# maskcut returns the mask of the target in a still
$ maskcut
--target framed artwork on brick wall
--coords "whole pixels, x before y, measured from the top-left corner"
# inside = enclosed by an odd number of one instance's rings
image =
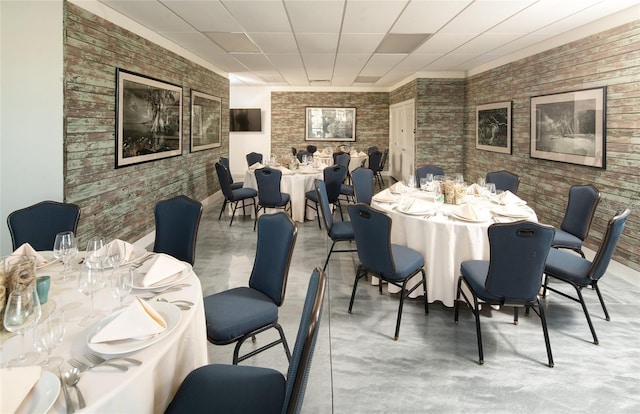
[[[334,108],[336,107],[306,107],[306,128],[305,140],[310,141],[355,141],[355,130],[356,108],[352,107]]]
[[[512,105],[511,101],[506,101],[479,105],[476,108],[476,149],[511,154],[512,150],[511,117],[511,111]]]
[[[601,168],[606,168],[606,87],[531,97],[531,124],[530,145],[531,157]]]
[[[116,168],[169,157],[182,155],[182,87],[155,79],[123,70],[117,68],[116,109]]]
[[[209,149],[221,146],[221,99],[217,97],[200,92],[191,90],[191,121],[190,148],[191,152]]]

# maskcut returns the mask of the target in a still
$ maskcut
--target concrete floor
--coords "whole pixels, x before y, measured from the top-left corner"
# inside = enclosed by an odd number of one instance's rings
[[[329,283],[320,330],[304,401],[303,413],[373,413],[471,412],[516,413],[543,412],[640,413],[640,322],[638,301],[640,297],[640,275],[621,266],[611,269],[600,284],[612,321],[606,322],[594,291],[584,292],[601,345],[594,345],[580,305],[551,293],[544,302],[555,366],[548,369],[545,347],[539,318],[533,313],[527,317],[521,313],[519,325],[512,324],[512,309],[494,310],[485,306],[481,319],[485,365],[478,365],[475,328],[472,314],[464,308],[457,326],[453,321],[453,310],[438,303],[430,304],[428,316],[423,313],[423,299],[412,299],[405,303],[399,341],[393,340],[398,301],[398,295],[379,294],[377,288],[366,282],[360,283],[352,315],[347,312],[357,261],[356,253],[334,253],[327,269]],[[221,200],[206,206],[199,230],[195,270],[201,279],[204,296],[248,283],[255,253],[256,237],[251,219],[236,219],[230,228],[228,218],[217,219]],[[298,224],[298,237],[290,269],[285,304],[279,309],[280,321],[293,348],[309,275],[315,266],[322,266],[331,245],[324,229],[319,230],[316,220]],[[275,347],[243,363],[274,368],[287,372],[287,359],[281,347]],[[216,346],[209,344],[211,363],[230,363],[234,345]],[[265,343],[270,334],[258,336],[257,345]],[[246,343],[243,350],[251,349],[252,343]]]

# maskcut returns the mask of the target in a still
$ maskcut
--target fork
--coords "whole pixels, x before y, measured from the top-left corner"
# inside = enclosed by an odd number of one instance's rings
[[[77,368],[82,372],[87,371],[100,365],[110,366],[114,368],[118,369],[122,371],[127,371],[129,367],[122,365],[107,362],[100,364],[93,364],[89,365],[74,358],[68,359],[69,364]]]
[[[133,269],[139,268],[141,265],[156,255],[152,254],[149,254],[141,260],[128,264],[127,266]]]
[[[126,361],[136,366],[142,365],[142,362],[138,360],[133,358],[123,357],[117,357],[111,358],[107,360],[97,355],[91,353],[87,353],[82,356],[86,359],[91,363],[98,365],[108,364],[113,365],[110,361],[117,360],[121,360]]]

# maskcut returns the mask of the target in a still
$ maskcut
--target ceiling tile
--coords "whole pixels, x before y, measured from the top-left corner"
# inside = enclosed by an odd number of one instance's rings
[[[403,0],[401,1],[349,1],[347,4],[343,27],[343,33],[387,33],[408,1]]]
[[[338,34],[298,34],[297,39],[301,54],[335,54],[338,46]]]
[[[282,2],[278,0],[246,1],[226,0],[222,0],[222,4],[226,7],[244,30],[248,32],[290,32],[291,28]]]
[[[102,0],[103,3],[156,32],[184,32],[196,30],[188,24],[168,8],[156,1],[137,1],[115,0]]]
[[[298,53],[298,48],[294,37],[292,33],[248,33],[249,37],[253,40],[263,53]]]
[[[338,49],[339,53],[352,54],[372,54],[384,37],[384,34],[343,34],[340,38],[339,48]]]
[[[163,4],[199,31],[206,32],[235,32],[242,31],[242,27],[237,23],[222,5],[217,1],[187,0],[162,0]],[[131,0],[127,2],[133,3]]]
[[[426,41],[423,45],[416,49],[415,54],[445,54],[457,48],[477,36],[476,34],[470,33],[455,33],[457,34],[449,33],[445,34],[441,33],[437,33]]]
[[[388,72],[392,68],[400,62],[407,57],[407,55],[401,54],[392,55],[388,54],[374,54],[371,58],[367,63],[360,73],[360,76],[382,76]]]
[[[341,27],[345,0],[313,0],[309,1],[291,0],[285,0],[285,6],[292,24],[293,30],[297,33],[339,33]]]
[[[412,0],[403,12],[391,30],[392,33],[435,33],[473,1],[469,0],[455,1],[421,0]]]
[[[330,80],[332,76],[335,56],[332,54],[303,54],[303,60],[308,77],[309,80]]]
[[[536,1],[534,0],[518,0],[514,1],[494,0],[486,0],[484,1],[476,1],[459,14],[454,20],[443,27],[439,33],[481,33],[489,29],[505,20]]]

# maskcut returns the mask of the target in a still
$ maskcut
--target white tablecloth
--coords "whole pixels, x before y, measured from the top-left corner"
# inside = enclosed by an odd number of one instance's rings
[[[361,166],[363,161],[365,161],[365,166],[368,159],[368,157],[365,153],[365,155],[350,155],[349,171],[351,172],[355,169]],[[328,155],[323,153],[316,153],[313,157],[318,159],[325,164],[329,166],[334,164],[333,155],[331,154]]]
[[[426,215],[408,215],[397,210],[399,203],[383,203],[373,200],[371,205],[389,214],[393,220],[391,234],[391,243],[409,247],[421,253],[425,260],[425,268],[429,302],[440,301],[446,306],[452,307],[454,304],[461,262],[467,260],[489,260],[490,249],[487,230],[494,221],[490,220],[478,223],[463,221],[443,215],[425,218]],[[477,208],[490,212],[499,206],[488,201],[478,201]],[[400,202],[401,195],[391,196],[388,189],[379,194],[383,197],[394,197]],[[527,207],[522,207],[530,212],[528,220],[537,221],[536,213]],[[443,205],[443,212],[455,211],[458,206],[450,205]],[[420,286],[411,296],[415,297],[425,294]],[[394,285],[389,285],[389,290],[396,293],[398,289]],[[378,283],[378,278],[372,278],[374,285]]]
[[[196,305],[189,310],[181,311],[181,319],[174,331],[160,341],[144,349],[123,355],[138,359],[143,362],[140,367],[131,366],[127,372],[105,367],[84,372],[78,384],[84,395],[88,407],[81,412],[110,413],[160,413],[164,411],[186,375],[194,369],[208,363],[206,328],[201,285],[197,276],[193,272],[183,281],[191,285],[177,292],[161,294],[169,300],[188,300]],[[66,320],[64,340],[51,355],[64,358],[63,368],[68,366],[66,362],[70,357],[80,356],[89,351],[87,344],[87,333],[90,327],[80,327],[77,321],[89,313],[90,305],[89,298],[78,293],[75,282],[56,283],[62,266],[56,263],[38,270],[38,275],[52,275],[52,283],[48,302],[44,306],[47,311],[54,307],[60,308],[68,304],[79,303],[80,307],[65,311]],[[109,315],[117,304],[107,284],[95,297],[96,310]],[[18,355],[21,342],[19,336],[7,339],[2,350],[2,360],[6,361]],[[58,398],[50,413],[66,413],[63,394],[61,390]],[[34,351],[31,332],[27,331],[28,351]],[[69,389],[76,408],[77,402],[74,390]],[[131,295],[125,302],[125,306],[134,299]]]
[[[291,198],[292,217],[294,221],[300,222],[304,222],[305,218],[312,220],[316,218],[316,212],[310,208],[305,208],[305,192],[315,189],[314,185],[315,179],[323,179],[323,172],[317,172],[312,174],[283,174],[281,182],[281,192],[289,194]],[[257,183],[254,172],[249,169],[246,173],[243,186],[246,188],[252,188],[258,190]]]

